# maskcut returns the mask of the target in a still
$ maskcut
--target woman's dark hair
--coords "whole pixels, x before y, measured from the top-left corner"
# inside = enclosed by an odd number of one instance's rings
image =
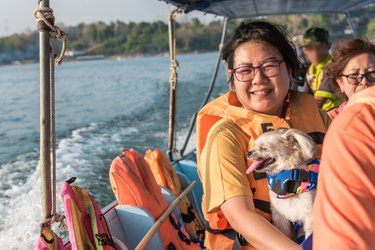
[[[273,46],[282,55],[285,62],[292,75],[293,78],[295,78],[300,68],[300,63],[297,56],[296,49],[294,45],[288,38],[285,32],[281,26],[267,22],[263,21],[254,21],[256,22],[241,23],[239,27],[235,30],[233,34],[225,45],[222,51],[222,56],[223,60],[227,62],[229,69],[233,69],[234,57],[234,52],[237,47],[243,43],[248,42],[253,42],[266,43]]]
[[[354,57],[361,54],[366,53],[370,53],[375,55],[375,46],[365,38],[355,38],[357,39],[345,40],[340,40],[336,42],[333,46],[332,51],[332,60],[325,68],[325,73],[328,79],[335,90],[339,93],[339,86],[335,79],[342,75],[344,69],[350,60]]]

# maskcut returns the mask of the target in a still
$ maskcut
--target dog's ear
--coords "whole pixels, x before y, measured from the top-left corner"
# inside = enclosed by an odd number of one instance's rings
[[[295,140],[298,144],[301,149],[301,153],[302,153],[304,159],[307,160],[312,159],[316,151],[316,145],[312,138],[306,134],[296,129],[289,129],[284,135],[287,140],[290,141]]]

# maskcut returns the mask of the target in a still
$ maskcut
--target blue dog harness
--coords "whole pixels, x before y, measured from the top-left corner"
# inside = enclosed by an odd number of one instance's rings
[[[311,161],[304,169],[300,169],[284,170],[275,175],[267,175],[268,185],[270,189],[275,197],[281,199],[285,198],[315,189],[318,179],[320,160],[316,158]]]

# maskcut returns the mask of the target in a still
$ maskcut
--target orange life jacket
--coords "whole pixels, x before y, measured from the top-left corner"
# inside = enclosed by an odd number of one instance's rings
[[[211,127],[218,121],[222,119],[230,119],[248,135],[250,139],[248,149],[252,148],[255,139],[263,133],[279,127],[291,128],[295,128],[311,135],[317,144],[317,152],[315,157],[320,158],[322,142],[323,137],[326,132],[326,128],[318,108],[314,99],[310,94],[302,93],[290,92],[286,99],[286,118],[261,114],[244,109],[234,93],[231,91],[209,103],[199,111],[197,119],[197,145],[196,149],[197,153],[198,173],[200,168],[200,161],[201,154]],[[262,206],[257,206],[257,200],[259,205],[269,203],[269,189],[267,185],[267,179],[250,174],[248,177],[253,193],[253,198],[257,213],[269,220],[271,220],[270,214],[259,209]],[[222,230],[231,228],[228,222],[221,211],[210,213],[208,214],[205,208],[205,203],[203,198],[202,209],[206,220],[208,220],[210,227],[214,229]]]
[[[145,159],[149,165],[155,178],[157,183],[161,186],[168,188],[177,197],[181,193],[181,189],[180,182],[176,173],[172,165],[165,155],[158,149],[153,150],[149,150],[146,152]],[[205,230],[202,222],[199,216],[197,211],[192,206],[190,201],[187,196],[182,198],[179,204],[179,206],[184,224],[187,231],[193,238],[203,243],[204,239]]]
[[[147,163],[142,156],[132,149],[130,150],[124,150],[122,155],[115,158],[112,162],[110,169],[110,181],[113,192],[120,205],[132,205],[142,207],[148,210],[155,219],[156,221],[167,208],[168,204],[161,192],[161,188],[156,182],[154,177]],[[177,231],[172,224],[170,220],[165,220],[161,225],[159,229],[166,250],[173,246],[177,249],[200,249],[198,245],[181,240],[182,236],[178,234],[183,233],[185,238],[186,232]]]
[[[247,113],[246,117],[241,117],[234,115],[236,112],[249,113],[251,112],[240,107],[242,106],[234,92],[230,91],[227,94],[220,97],[209,103],[198,112],[196,130],[196,149],[198,164],[200,159],[200,155],[206,142],[208,132],[215,123],[223,118],[231,119],[248,134],[251,136],[251,140],[253,141],[261,134],[271,129],[279,127],[287,127],[296,128],[306,133],[325,133],[326,129],[317,106],[313,101],[314,99],[309,95],[305,93],[293,92],[289,93],[287,100],[288,106],[285,119],[253,112],[252,113],[251,118]],[[321,155],[321,143],[317,143],[318,145],[317,155]]]

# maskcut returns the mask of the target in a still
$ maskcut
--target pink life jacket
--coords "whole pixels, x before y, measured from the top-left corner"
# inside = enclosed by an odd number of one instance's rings
[[[40,234],[40,236],[37,241],[37,243],[34,249],[35,250],[70,250],[70,245],[66,246],[64,246],[62,239],[51,230],[50,228],[46,227],[42,227]]]
[[[70,243],[73,250],[89,249],[104,250],[115,250],[114,244],[105,219],[97,203],[89,192],[79,187],[69,185],[75,180],[75,176],[69,180],[63,183],[61,189],[61,194],[63,201],[68,227]]]

